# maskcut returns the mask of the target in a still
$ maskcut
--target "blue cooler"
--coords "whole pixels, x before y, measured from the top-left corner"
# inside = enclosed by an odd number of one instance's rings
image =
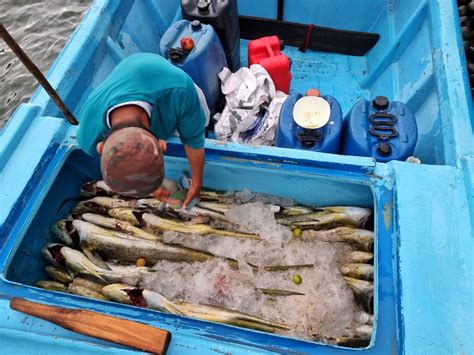
[[[356,103],[344,119],[343,138],[342,149],[341,153],[346,155],[367,156],[372,156],[378,161],[383,162],[387,162],[391,160],[405,160],[413,154],[417,140],[417,127],[414,115],[404,103],[395,101],[391,102],[384,96],[377,96],[371,103],[367,100],[362,100]]]
[[[220,41],[211,25],[206,25],[201,23],[197,20],[190,22],[186,20],[181,20],[171,25],[162,37],[160,44],[161,55],[178,67],[184,70],[202,90],[204,94],[212,116],[216,111],[216,105],[218,100],[221,95],[220,82],[218,74],[223,68],[227,66],[226,58]],[[194,42],[194,48],[188,51],[184,50],[181,46],[181,39],[184,37],[191,37]]]
[[[337,100],[331,96],[325,96],[321,97],[313,96],[307,96],[297,93],[289,96],[284,103],[280,112],[278,127],[275,142],[275,146],[288,148],[292,148],[331,153],[337,153],[339,149],[340,137],[342,126],[342,113],[341,108]]]

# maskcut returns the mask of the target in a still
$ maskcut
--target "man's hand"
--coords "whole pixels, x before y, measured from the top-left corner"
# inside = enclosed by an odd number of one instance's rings
[[[163,187],[159,187],[154,193],[153,191],[153,197],[161,201],[167,201],[171,194],[171,191]]]
[[[187,194],[186,198],[182,206],[184,208],[186,208],[188,205],[193,199],[194,198],[199,199],[200,197],[200,193],[202,186],[202,184],[197,185],[199,184],[194,183],[192,179],[190,179],[190,187]]]
[[[191,170],[191,174],[190,187],[188,193],[182,207],[186,208],[193,198],[199,198],[202,186],[203,176],[204,160],[205,158],[204,149],[194,149],[186,145],[184,147],[185,151]]]

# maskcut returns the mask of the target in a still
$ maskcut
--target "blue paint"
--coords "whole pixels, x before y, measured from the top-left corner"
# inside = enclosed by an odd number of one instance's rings
[[[196,26],[186,20],[181,20],[172,25],[163,36],[160,43],[160,53],[173,64],[185,71],[202,90],[206,98],[207,103],[212,115],[216,112],[216,107],[217,101],[221,95],[220,86],[220,81],[218,74],[227,64],[225,54],[221,43],[217,35],[212,26],[200,23]],[[183,52],[180,42],[183,37],[191,37],[194,42],[194,48],[188,52]]]
[[[366,354],[406,353],[471,353],[474,347],[472,313],[474,298],[474,177],[473,111],[455,1],[426,0],[421,2],[380,0],[368,2],[361,0],[322,0],[316,5],[307,0],[285,1],[284,19],[346,29],[379,32],[382,38],[364,58],[311,51],[302,52],[287,46],[283,52],[292,58],[292,94],[316,87],[325,95],[336,96],[345,115],[358,100],[368,100],[382,93],[396,101],[405,102],[416,117],[418,132],[415,154],[425,164],[419,165],[395,161],[381,163],[369,158],[273,147],[258,147],[207,140],[204,186],[221,190],[246,188],[293,198],[298,202],[317,205],[352,204],[373,208],[375,212],[375,333],[369,348],[357,351]],[[82,182],[99,177],[99,161],[78,150],[75,139],[76,127],[69,126],[44,91],[39,88],[28,104],[20,105],[0,134],[0,245],[0,329],[3,350],[24,353],[90,353],[95,352],[136,353],[122,347],[73,333],[41,320],[20,315],[8,308],[8,299],[15,296],[71,308],[90,309],[142,322],[169,330],[173,333],[169,354],[213,354],[217,352],[245,354],[292,353],[351,354],[354,350],[314,343],[122,305],[37,289],[31,285],[43,274],[44,263],[39,248],[50,239],[49,226],[57,219],[66,216],[72,202],[57,210],[66,197],[76,197]],[[179,1],[115,1],[97,0],[48,72],[48,79],[77,116],[87,96],[110,72],[121,59],[137,52],[158,52],[160,39],[172,22],[180,18]],[[188,169],[183,147],[176,138],[169,141],[166,162],[166,177],[178,179],[182,171]],[[248,1],[239,0],[239,11],[243,14],[275,18],[277,0]],[[246,62],[246,41],[241,41],[242,65]]]
[[[316,129],[305,129],[297,124],[294,119],[293,112],[295,104],[304,95],[298,94],[293,94],[286,99],[281,108],[277,131],[275,141],[275,146],[287,148],[292,148],[308,150],[320,152],[333,153],[337,153],[339,150],[340,139],[342,127],[342,115],[341,108],[337,100],[331,96],[322,96],[328,102],[330,107],[330,116],[328,121],[323,127]]]
[[[377,161],[386,162],[393,160],[405,160],[413,154],[417,139],[417,128],[415,118],[408,106],[401,102],[395,101],[390,101],[384,97],[378,97],[372,101],[364,100],[359,101],[344,118],[343,139],[341,149],[341,153],[346,155],[369,156],[374,157]]]

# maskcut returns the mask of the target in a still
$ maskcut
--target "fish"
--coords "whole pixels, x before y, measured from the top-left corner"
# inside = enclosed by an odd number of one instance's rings
[[[101,292],[103,288],[108,284],[106,283],[102,283],[95,281],[94,281],[80,277],[75,277],[77,278],[74,278],[72,283],[79,286],[85,287],[89,289],[91,289],[97,292]]]
[[[197,202],[196,206],[212,211],[220,213],[223,215],[232,207],[232,205],[223,203],[208,201],[201,201]]]
[[[196,217],[206,217],[208,218],[216,221],[229,222],[227,218],[222,214],[218,212],[211,210],[194,206],[190,210],[184,209],[180,209],[175,212],[183,219],[190,220]]]
[[[352,337],[350,336],[341,336],[343,337],[330,338],[332,337],[326,338],[325,337],[326,342],[335,344],[341,346],[353,348],[364,348],[368,346],[369,346],[371,338]]]
[[[277,217],[280,218],[289,217],[293,216],[306,215],[315,212],[314,209],[304,206],[295,205],[295,206],[282,207],[280,211],[278,212]]]
[[[342,256],[342,260],[345,262],[350,263],[368,263],[372,261],[373,261],[374,255],[373,253],[360,251],[352,251],[346,253]]]
[[[202,262],[216,258],[211,254],[184,247],[171,245],[166,244],[157,240],[149,240],[128,236],[125,238],[118,238],[112,235],[102,228],[88,222],[76,220],[73,223],[79,234],[81,247],[96,252],[106,259],[113,259],[123,261],[121,262],[135,263],[138,258],[145,258],[149,264],[154,264],[161,260],[194,262]]]
[[[73,282],[73,278],[70,273],[66,270],[62,268],[56,266],[52,266],[50,265],[45,267],[45,270],[48,275],[49,276],[56,281],[66,285],[72,282]]]
[[[144,239],[155,240],[159,239],[159,237],[134,226],[131,223],[117,219],[109,217],[105,217],[101,215],[97,214],[89,213],[84,213],[81,217],[84,221],[89,222],[102,227],[112,229]]]
[[[53,224],[51,231],[54,237],[61,242],[68,246],[73,247],[77,245],[78,237],[72,225],[72,220],[66,219],[62,219]]]
[[[271,272],[287,271],[288,270],[306,268],[310,268],[314,267],[314,264],[298,264],[294,265],[280,265],[264,266],[263,269],[264,271]]]
[[[330,229],[325,231],[315,230],[304,230],[302,234],[302,239],[307,240],[316,239],[329,242],[346,242],[353,245],[359,249],[363,251],[370,252],[373,250],[374,236],[373,232],[368,230],[348,227],[336,227],[338,228]]]
[[[46,258],[56,264],[56,266],[67,268],[69,271],[75,275],[82,275],[94,277],[104,282],[118,282],[125,278],[131,279],[134,276],[138,282],[144,273],[142,269],[137,270],[133,272],[121,273],[117,271],[104,269],[95,264],[83,253],[79,251],[63,245],[55,243],[49,243],[44,247],[42,251]]]
[[[345,276],[343,276],[348,286],[350,287],[354,294],[354,296],[357,301],[367,313],[373,314],[374,304],[374,288],[373,283],[368,281],[360,280]]]
[[[66,292],[67,290],[67,286],[62,283],[55,281],[40,280],[35,283],[35,286],[48,290]]]
[[[210,305],[195,305],[188,302],[180,301],[175,303],[183,313],[187,316],[225,324],[249,328],[262,331],[273,332],[278,329],[289,330],[290,328],[288,325],[281,323],[269,321],[264,319],[240,312]]]
[[[69,293],[74,294],[90,298],[93,298],[101,300],[107,300],[107,298],[99,292],[98,292],[94,290],[75,283],[70,283],[67,289],[68,294]]]
[[[374,268],[371,264],[357,263],[345,263],[339,265],[339,269],[342,275],[357,279],[365,280],[369,281],[373,281],[374,272]]]
[[[118,198],[114,198],[105,196],[96,196],[94,198],[79,202],[73,209],[72,212],[74,214],[80,214],[90,212],[90,213],[107,214],[108,209],[117,208],[135,208],[137,204],[135,199],[126,200]]]
[[[186,224],[161,218],[161,217],[148,213],[144,213],[138,218],[144,222],[146,226],[150,227],[152,229],[157,229],[163,231],[174,231],[180,233],[191,234],[204,235],[213,234],[211,235],[228,236],[256,239],[260,239],[260,237],[254,234],[249,233],[245,233],[215,229],[207,225],[203,224],[186,225]]]
[[[354,314],[355,322],[361,324],[366,324],[373,325],[374,317],[373,315],[363,311],[359,311]]]
[[[103,288],[103,292],[106,297],[114,301],[121,303],[133,305],[140,307],[148,308],[178,315],[184,315],[184,313],[173,303],[157,292],[146,290],[140,288],[130,287],[129,285],[119,284],[111,284]]]
[[[332,207],[317,208],[314,212],[286,217],[277,219],[278,223],[295,228],[295,227],[299,227],[303,229],[313,229],[315,230],[328,229],[339,226],[346,226],[363,227],[372,213],[371,209],[356,207],[330,206]]]
[[[355,295],[359,295],[364,296],[368,295],[372,292],[373,294],[374,287],[372,282],[356,279],[351,277],[343,276],[348,286],[351,288]]]
[[[140,210],[139,209],[125,208],[112,208],[107,211],[108,215],[113,218],[128,222],[132,225],[136,227],[140,227],[140,223],[137,219],[134,214],[134,212],[139,212]]]
[[[102,180],[95,180],[87,182],[86,183],[82,185],[80,191],[80,195],[84,197],[105,196],[114,196],[118,195],[118,194],[108,187],[108,185]]]
[[[263,294],[271,296],[287,296],[300,295],[304,295],[306,294],[294,291],[287,290],[271,289],[265,289],[259,288],[261,289],[257,289],[263,293]]]

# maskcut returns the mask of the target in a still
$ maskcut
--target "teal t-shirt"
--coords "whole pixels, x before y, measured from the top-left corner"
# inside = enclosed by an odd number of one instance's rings
[[[150,122],[151,130],[159,139],[166,139],[172,136],[176,128],[183,144],[195,149],[204,148],[205,117],[192,79],[183,71],[170,63],[160,55],[149,53],[139,53],[128,57],[120,62],[107,78],[90,95],[87,99],[79,117],[79,126],[77,134],[77,140],[82,149],[92,155],[96,154],[96,144],[101,141],[109,129],[106,122],[106,114],[109,109],[118,104],[129,101],[144,101],[153,105]]]

